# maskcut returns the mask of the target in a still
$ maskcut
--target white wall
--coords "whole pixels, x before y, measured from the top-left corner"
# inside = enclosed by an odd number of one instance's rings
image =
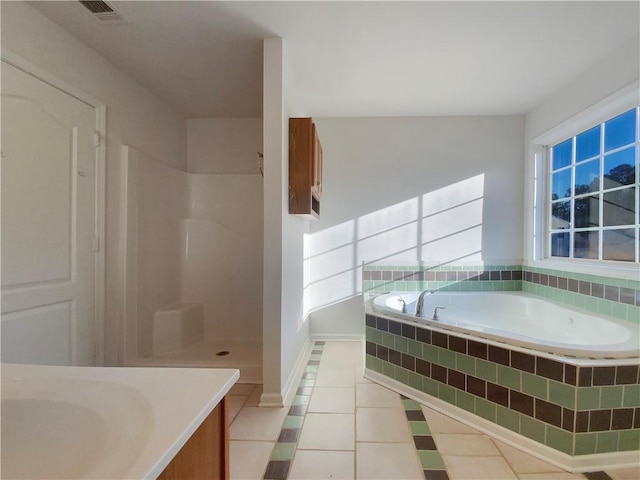
[[[498,116],[492,117],[315,118],[324,152],[323,193],[320,221],[310,223],[310,301],[312,333],[361,333],[361,318],[353,318],[362,302],[361,262],[398,262],[411,265],[421,261],[429,263],[474,262],[493,264],[522,259],[522,204],[524,116]]]
[[[2,48],[10,51],[57,77],[105,103],[107,107],[107,132],[106,227],[107,233],[105,241],[106,251],[106,365],[122,364],[124,354],[120,348],[123,332],[123,272],[124,264],[122,258],[123,245],[121,224],[122,174],[120,153],[122,145],[130,145],[153,158],[182,170],[186,169],[186,123],[184,117],[96,53],[23,2],[2,2],[1,32]]]
[[[631,84],[640,78],[640,38],[637,36],[596,63],[568,85],[561,89],[536,108],[526,115],[525,152],[524,216],[525,220],[523,244],[524,248],[523,256],[525,260],[533,260],[533,206],[534,150],[532,140],[584,111]],[[563,268],[573,268],[565,264]]]
[[[203,119],[189,119],[187,123],[188,161],[188,171],[192,173],[251,174],[258,174],[258,152],[262,152],[262,118],[205,118]]]

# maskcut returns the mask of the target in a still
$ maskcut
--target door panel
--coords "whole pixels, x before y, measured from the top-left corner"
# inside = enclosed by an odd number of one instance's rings
[[[2,62],[2,163],[1,167],[2,207],[2,260],[1,264],[2,292],[2,360],[35,363],[89,365],[94,364],[95,320],[95,270],[93,245],[96,234],[96,153],[93,141],[96,119],[94,108],[50,85],[10,65]]]

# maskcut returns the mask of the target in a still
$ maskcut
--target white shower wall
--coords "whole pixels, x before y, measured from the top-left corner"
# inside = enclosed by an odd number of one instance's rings
[[[196,174],[183,172],[149,158],[131,147],[123,147],[126,178],[126,266],[125,295],[127,303],[124,341],[127,363],[135,363],[136,358],[151,355],[153,312],[177,302],[198,302],[204,305],[205,338],[211,340],[262,339],[262,177],[258,174]]]

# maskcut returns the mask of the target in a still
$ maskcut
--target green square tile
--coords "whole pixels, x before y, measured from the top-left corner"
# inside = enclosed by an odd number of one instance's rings
[[[438,361],[439,364],[448,368],[455,369],[456,359],[456,353],[447,349],[439,348]]]
[[[582,434],[577,434],[575,440],[575,455],[585,455],[594,454],[596,451],[597,434],[593,433],[584,433]]]
[[[600,408],[619,408],[622,406],[623,396],[623,386],[607,386],[601,387]]]
[[[422,383],[423,381],[422,376],[413,372],[409,372],[408,375],[408,385],[414,389],[422,391]]]
[[[366,331],[365,332],[367,341],[377,344],[381,344],[382,342],[382,332],[379,330],[375,329],[371,327],[366,327]]]
[[[423,344],[423,348],[422,359],[423,359],[430,362],[437,362],[439,348],[432,345]]]
[[[286,417],[282,425],[282,428],[302,428],[302,425],[304,420],[304,416],[296,416],[290,415]]]
[[[292,405],[308,405],[310,400],[310,396],[304,395],[295,395],[293,401],[292,400]]]
[[[424,470],[445,470],[445,466],[443,461],[439,453],[436,451],[419,450],[418,453],[423,471]]]
[[[623,402],[623,407],[640,407],[640,385],[636,384],[634,385],[624,385]]]
[[[410,399],[403,399],[402,402],[403,406],[405,410],[421,410],[421,404],[414,400]]]
[[[548,380],[542,377],[525,372],[521,372],[522,380],[522,392],[523,392],[535,397],[546,400],[548,397]]]
[[[568,454],[573,454],[573,434],[564,430],[548,425],[546,427],[546,445],[550,447]]]
[[[497,405],[497,415],[496,420],[498,424],[510,430],[515,432],[519,432],[519,426],[520,422],[518,413],[505,407]]]
[[[632,322],[637,325],[639,325],[640,323],[640,307],[628,306],[627,309],[627,316],[626,320]]]
[[[382,332],[382,345],[388,348],[395,349],[395,335],[391,334],[387,332]]]
[[[298,386],[301,387],[313,387],[315,383],[315,380],[311,379],[301,379]]]
[[[493,403],[478,397],[475,399],[476,403],[476,414],[481,417],[494,423],[496,423],[496,404]]]
[[[523,415],[520,419],[521,423],[520,432],[524,436],[540,443],[544,443],[545,435],[545,425],[543,422],[539,421],[527,416]]]
[[[366,368],[379,373],[382,373],[382,360],[379,359],[370,355],[366,355],[365,360]]]
[[[398,366],[395,366],[395,372],[394,379],[406,385],[408,384],[408,375],[409,371],[408,370]]]
[[[521,372],[515,369],[510,368],[502,365],[498,365],[498,384],[502,386],[520,391],[521,387],[520,383],[521,377]]]
[[[623,303],[614,303],[612,306],[612,315],[616,318],[624,320],[626,320],[627,316],[627,305]]]
[[[395,336],[395,345],[394,349],[403,353],[407,353],[408,351],[408,339],[405,337],[399,336]]]
[[[633,430],[627,430],[619,432],[619,442],[618,447],[619,451],[623,451],[640,450],[640,429],[635,429]]]
[[[599,409],[600,393],[600,387],[579,387],[577,390],[577,409],[582,410]]]
[[[597,434],[596,453],[605,453],[617,451],[618,447],[618,432],[602,432]]]
[[[570,409],[574,409],[576,401],[576,387],[570,386],[556,381],[548,380],[549,388],[549,395],[548,400],[552,403],[563,406]]]
[[[431,433],[427,421],[409,421],[409,425],[412,433],[412,435],[430,435]]]
[[[491,362],[485,361],[487,360],[477,359],[476,362],[476,376],[484,380],[489,381],[495,383],[497,380],[497,365]]]
[[[610,316],[612,312],[612,302],[609,301],[604,299],[599,299],[598,302],[598,313],[603,315],[607,315]]]
[[[322,355],[320,354],[311,354],[309,358],[309,360],[321,360]]]
[[[296,448],[296,443],[276,443],[272,451],[270,458],[271,461],[285,461],[293,459]]]
[[[432,396],[437,398],[438,396],[438,387],[439,383],[433,380],[426,377],[423,377],[423,386],[422,391]]]
[[[475,397],[472,395],[462,391],[458,390],[456,392],[456,406],[461,408],[472,413],[475,413]]]
[[[475,359],[465,354],[457,353],[456,356],[456,369],[466,374],[475,376]]]
[[[451,404],[455,405],[455,395],[456,389],[450,386],[443,384],[439,384],[438,393],[438,398]]]
[[[408,339],[408,348],[407,352],[408,354],[417,358],[422,358],[422,343],[412,340]]]
[[[384,361],[383,362],[382,367],[382,371],[383,375],[393,378],[395,377],[395,365],[391,363]]]

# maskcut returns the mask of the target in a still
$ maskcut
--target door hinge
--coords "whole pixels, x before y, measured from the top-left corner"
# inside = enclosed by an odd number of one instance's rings
[[[98,252],[100,249],[100,238],[98,237],[93,237],[93,252]]]
[[[95,147],[99,147],[101,144],[101,134],[99,131],[95,131],[94,134],[94,145]]]

